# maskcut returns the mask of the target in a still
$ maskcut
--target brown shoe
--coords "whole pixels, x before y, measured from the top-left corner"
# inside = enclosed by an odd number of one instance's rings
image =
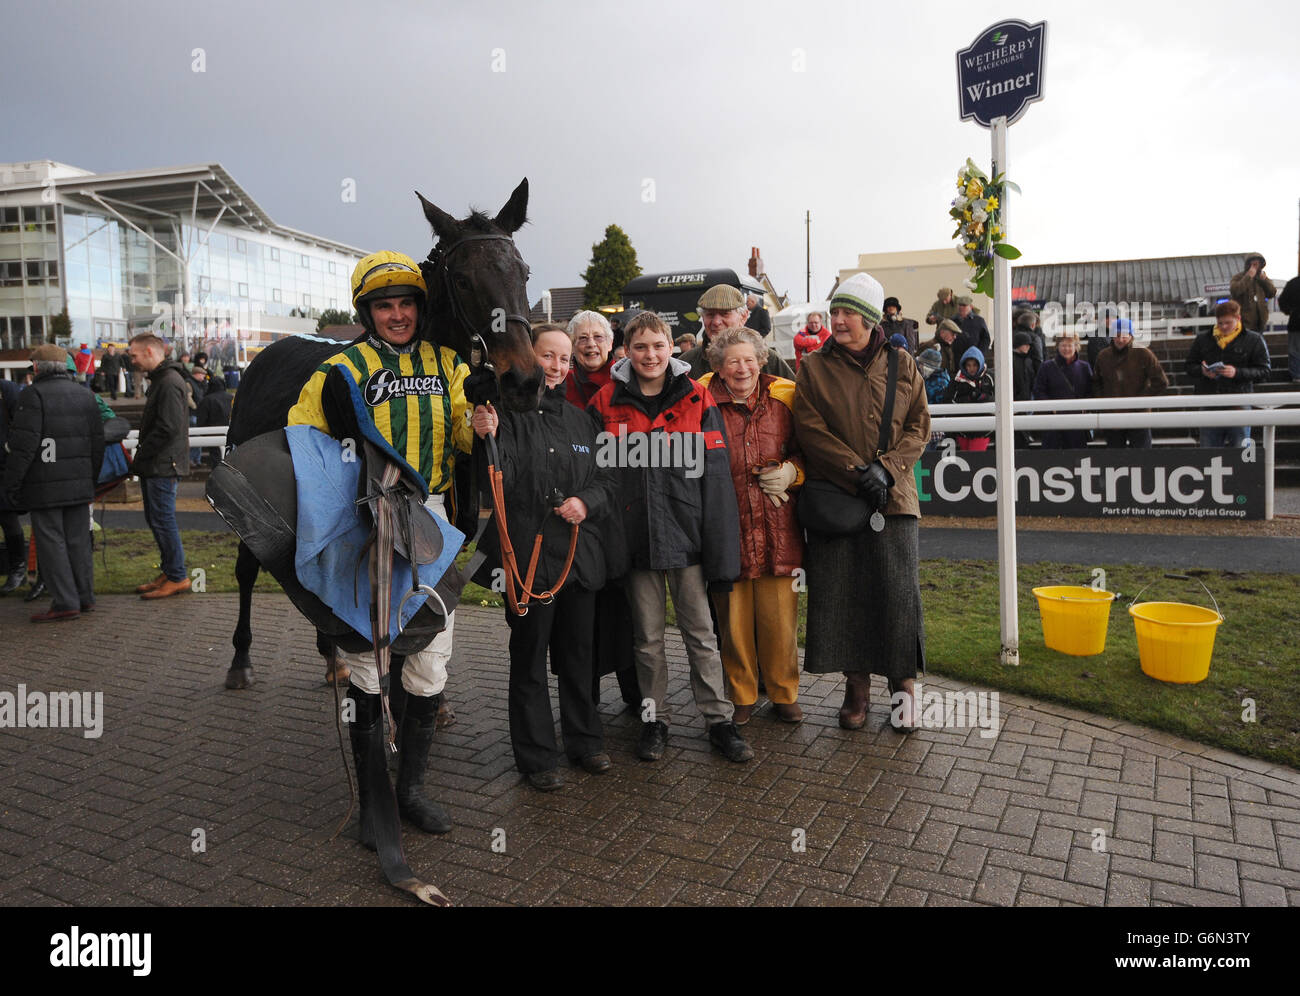
[[[350,666],[344,661],[336,659],[332,667],[327,661],[324,680],[326,685],[336,685],[343,688],[350,681]]]
[[[35,614],[30,617],[31,622],[36,623],[63,621],[78,618],[81,613],[77,610],[47,610],[46,612]]]
[[[135,592],[142,595],[154,591],[168,581],[166,574],[161,572],[156,578],[151,581],[136,587]]]
[[[861,729],[866,723],[869,701],[870,675],[865,672],[845,672],[846,684],[844,702],[839,712],[839,724],[843,729],[856,730]]]
[[[738,704],[734,706],[733,722],[738,726],[746,725],[752,716],[755,707],[753,704],[747,705],[740,705]]]
[[[784,722],[795,724],[802,722],[804,717],[800,706],[796,703],[782,704],[778,703],[774,703],[774,708],[777,718]]]
[[[190,591],[192,583],[190,578],[186,577],[180,581],[173,581],[165,579],[163,584],[141,595],[142,599],[148,600],[159,599]]]

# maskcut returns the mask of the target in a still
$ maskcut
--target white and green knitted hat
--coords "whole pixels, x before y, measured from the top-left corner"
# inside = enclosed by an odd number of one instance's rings
[[[839,284],[830,302],[830,309],[841,308],[855,311],[862,315],[868,328],[873,327],[882,320],[883,312],[884,291],[882,285],[874,278],[866,273],[856,273]]]

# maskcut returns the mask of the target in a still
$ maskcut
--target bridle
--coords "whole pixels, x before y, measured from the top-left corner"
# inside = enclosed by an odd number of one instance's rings
[[[476,328],[471,321],[456,290],[448,263],[453,254],[471,242],[490,241],[503,241],[508,242],[522,265],[523,261],[511,237],[503,234],[484,233],[463,236],[444,250],[440,243],[431,250],[427,258],[436,279],[440,275],[443,290],[450,305],[453,317],[472,341],[476,339],[484,346],[484,363],[488,357],[484,333],[490,330],[490,323],[482,329]],[[518,322],[531,334],[531,323],[525,315],[506,313],[504,317],[505,322]]]
[[[551,589],[540,592],[532,590],[543,539],[541,527],[536,535],[527,572],[521,573],[509,535],[505,508],[503,475],[499,468],[500,461],[495,437],[489,434],[485,438],[488,460],[488,475],[505,578],[507,609],[520,617],[527,615],[529,601],[534,599],[543,604],[550,604],[562,589],[569,576],[575,554],[580,525],[572,523],[569,547],[561,574]],[[488,240],[508,242],[522,264],[522,257],[510,236],[490,233],[463,236],[444,250],[440,244],[432,249],[427,258],[436,279],[440,273],[441,283],[455,319],[467,335],[471,344],[477,341],[482,351],[481,364],[491,370],[490,353],[485,335],[489,328],[477,329],[470,320],[456,290],[448,263],[452,255],[468,243]],[[503,320],[521,324],[531,334],[531,323],[526,316],[506,313]]]

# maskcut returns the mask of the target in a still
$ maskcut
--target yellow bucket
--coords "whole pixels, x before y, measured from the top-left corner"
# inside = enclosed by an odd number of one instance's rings
[[[1130,606],[1129,611],[1134,621],[1138,645],[1141,670],[1150,677],[1173,683],[1197,683],[1208,677],[1216,632],[1224,617],[1218,611],[1195,605],[1172,602],[1148,602]]]
[[[1114,593],[1083,586],[1045,586],[1032,589],[1038,601],[1045,645],[1050,649],[1072,656],[1092,656],[1104,652],[1110,608]]]

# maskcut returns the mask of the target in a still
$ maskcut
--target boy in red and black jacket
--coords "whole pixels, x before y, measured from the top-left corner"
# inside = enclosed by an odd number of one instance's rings
[[[688,376],[689,365],[671,356],[673,344],[669,329],[655,312],[642,312],[625,329],[626,358],[613,365],[610,381],[593,399],[589,408],[603,423],[596,463],[617,468],[618,506],[629,566],[627,588],[632,609],[637,671],[643,699],[643,729],[637,750],[643,760],[659,760],[667,744],[667,664],[664,652],[665,581],[670,591],[692,671],[692,690],[714,746],[732,761],[748,761],[754,754],[733,723],[734,707],[725,695],[721,662],[709,612],[708,587],[731,583],[740,573],[738,516],[722,417],[708,391]]]

